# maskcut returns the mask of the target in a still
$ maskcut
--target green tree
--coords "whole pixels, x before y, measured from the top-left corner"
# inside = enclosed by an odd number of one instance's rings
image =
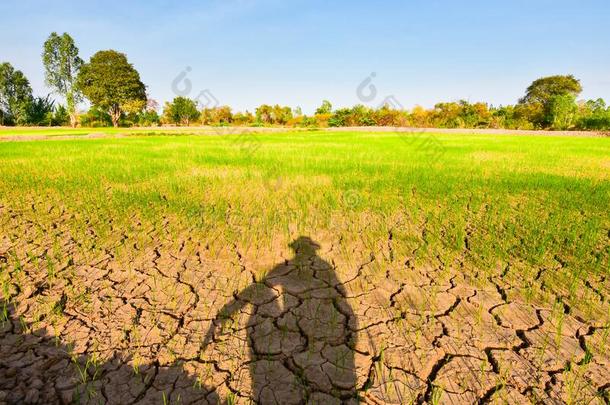
[[[557,95],[551,98],[548,103],[548,111],[547,115],[550,119],[551,127],[556,130],[566,130],[571,128],[575,122],[578,111],[578,105],[577,107],[575,96],[571,94],[564,94],[562,95]]]
[[[597,100],[587,100],[586,104],[592,112],[593,114],[606,112],[607,108],[606,103],[602,98],[598,98]]]
[[[518,121],[523,122],[529,123],[530,128],[524,128],[527,129],[540,129],[546,126],[545,110],[545,106],[540,103],[528,103],[524,104],[520,103],[515,106],[514,111],[514,116]]]
[[[28,80],[22,72],[14,69],[10,63],[6,62],[0,64],[0,125],[13,124],[22,125],[28,123],[28,119],[29,107],[32,101],[32,90]]]
[[[80,115],[80,124],[84,127],[106,127],[112,124],[112,120],[110,116],[106,111],[94,106],[84,114]]]
[[[61,126],[66,125],[70,122],[70,117],[69,115],[66,107],[62,105],[58,105],[55,109],[52,120],[51,125],[57,126]]]
[[[211,108],[205,108],[201,113],[202,120],[202,124],[207,125],[227,125],[233,123],[233,114],[230,106],[222,106]]]
[[[157,101],[149,97],[148,98],[146,106],[140,113],[136,114],[135,122],[140,126],[158,126],[160,122],[160,118],[158,113],[159,105]]]
[[[592,130],[610,130],[610,108],[607,108],[605,101],[601,98],[596,100],[590,100],[579,104],[579,113],[577,125],[579,129]]]
[[[463,126],[463,122],[460,116],[461,110],[461,106],[456,102],[442,102],[436,104],[434,108],[433,117],[433,124],[435,127],[446,128],[459,128]]]
[[[136,118],[136,123],[140,126],[158,126],[160,122],[160,118],[158,112],[154,110],[145,109],[145,110],[139,113]]]
[[[264,104],[256,108],[256,120],[258,124],[269,125],[277,124],[284,125],[290,121],[293,117],[292,109],[290,107],[277,105],[272,106]]]
[[[485,103],[479,102],[472,104],[465,100],[458,101],[460,107],[459,118],[461,121],[461,126],[465,128],[484,128],[489,127],[491,119],[491,114],[489,110],[489,106]]]
[[[403,111],[392,108],[389,104],[385,104],[372,113],[373,120],[377,126],[406,126],[407,122],[407,118],[408,114]]]
[[[274,108],[269,105],[264,104],[255,109],[256,121],[260,124],[272,124],[273,122],[273,109]]]
[[[171,103],[166,103],[164,110],[164,116],[165,120],[179,125],[182,124],[189,126],[190,122],[197,119],[200,114],[197,108],[196,102],[190,99],[180,96],[175,98]]]
[[[374,111],[368,107],[361,104],[353,106],[350,112],[350,118],[347,124],[349,126],[374,126],[377,124],[374,120]]]
[[[331,114],[332,112],[332,105],[329,100],[324,100],[322,103],[322,105],[316,109],[315,113],[316,115]]]
[[[55,109],[54,105],[54,101],[50,99],[50,94],[45,97],[39,97],[33,98],[31,102],[28,105],[28,123],[33,125],[44,126],[51,125],[53,120],[53,113]]]
[[[75,127],[77,123],[76,107],[82,96],[76,85],[77,76],[83,63],[82,59],[78,55],[79,51],[70,35],[64,32],[60,37],[56,32],[52,32],[44,44],[42,57],[45,70],[45,78],[46,84],[52,88],[58,94],[65,98],[70,119],[71,126]]]
[[[237,125],[249,125],[255,122],[255,118],[253,114],[251,112],[247,111],[245,112],[237,112],[233,115],[232,122]]]
[[[351,114],[352,110],[348,108],[340,108],[332,113],[332,115],[328,121],[328,126],[333,127],[339,127],[350,126]],[[316,115],[321,115],[320,113]]]
[[[90,62],[81,67],[77,80],[77,86],[93,105],[108,112],[111,118],[113,126],[117,127],[122,114],[126,112],[139,112],[146,106],[146,86],[141,82],[139,73],[128,61],[126,55],[112,50],[98,52],[90,58]]]
[[[516,106],[508,105],[504,106],[494,107],[490,110],[492,115],[489,125],[490,128],[518,129],[529,130],[535,129],[533,125],[527,118],[528,109],[526,105],[518,105]]]
[[[572,75],[557,75],[541,78],[536,80],[527,88],[525,96],[520,101],[520,103],[540,103],[545,105],[554,97],[568,94],[577,97],[582,91],[582,87],[579,80]]]
[[[284,125],[288,123],[293,117],[292,109],[287,106],[281,106],[276,104],[272,109],[272,119],[274,124]]]
[[[519,104],[527,106],[526,110],[525,108],[520,111],[526,115],[528,120],[534,124],[537,128],[552,127],[554,117],[550,113],[550,102],[557,96],[565,96],[569,95],[575,97],[579,95],[582,91],[582,87],[579,80],[572,75],[557,75],[541,78],[536,80],[527,88],[525,96],[519,100]]]

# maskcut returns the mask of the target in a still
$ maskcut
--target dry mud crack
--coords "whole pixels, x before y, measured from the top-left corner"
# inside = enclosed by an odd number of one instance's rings
[[[0,326],[0,404],[57,404],[80,403],[138,404],[159,403],[200,404],[232,403],[291,404],[519,403],[609,403],[610,361],[607,326],[572,313],[558,298],[558,305],[544,306],[526,302],[503,282],[509,267],[481,281],[469,277],[459,266],[418,267],[397,254],[391,230],[384,248],[376,252],[344,245],[342,240],[319,243],[306,237],[296,237],[289,249],[267,260],[272,264],[263,272],[255,271],[257,257],[236,244],[223,251],[212,251],[208,245],[187,236],[178,239],[138,223],[132,233],[115,230],[104,239],[91,228],[78,235],[70,226],[71,215],[55,207],[43,209],[54,220],[44,230],[27,215],[3,206],[0,210],[0,251],[2,319]],[[587,288],[607,302],[605,280],[591,280]]]

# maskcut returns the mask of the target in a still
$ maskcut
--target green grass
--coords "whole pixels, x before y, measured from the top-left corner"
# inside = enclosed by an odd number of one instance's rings
[[[0,137],[15,136],[56,136],[71,135],[75,136],[82,135],[87,135],[93,133],[98,133],[111,134],[124,132],[124,128],[79,128],[57,127],[50,127],[46,128],[42,127],[0,127]]]
[[[328,133],[320,132],[226,136],[153,136],[112,139],[12,142],[0,143],[0,204],[27,212],[33,200],[77,214],[70,220],[75,234],[93,225],[97,234],[113,236],[107,220],[112,217],[114,227],[129,227],[136,219],[157,227],[165,221],[175,234],[192,233],[207,243],[236,243],[264,250],[276,240],[288,240],[291,234],[329,235],[330,240],[341,237],[359,247],[374,250],[386,245],[391,232],[395,260],[411,260],[423,265],[464,266],[464,270],[492,274],[510,265],[512,281],[518,293],[525,295],[542,267],[549,301],[559,295],[577,307],[586,307],[580,286],[586,281],[609,273],[610,139],[519,136]],[[39,210],[31,220],[41,223],[52,220]]]
[[[0,138],[5,137],[28,136],[42,137],[65,136],[79,136],[93,134],[102,134],[106,135],[123,134],[129,135],[138,134],[162,134],[169,130],[166,128],[157,128],[153,127],[147,128],[117,128],[111,127],[89,128],[77,127],[79,128],[59,127],[0,127]],[[171,133],[198,133],[204,131],[200,129],[184,127],[186,128],[172,128]]]

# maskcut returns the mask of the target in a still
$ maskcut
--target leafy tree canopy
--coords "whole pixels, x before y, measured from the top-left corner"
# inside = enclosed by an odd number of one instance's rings
[[[168,121],[177,124],[183,124],[188,126],[190,122],[198,118],[200,114],[197,108],[196,102],[190,99],[181,96],[174,98],[172,103],[166,103],[164,110],[164,118]]]
[[[324,100],[322,103],[322,105],[316,109],[315,114],[320,115],[327,114],[331,114],[332,112],[332,105],[329,100]]]
[[[571,95],[575,97],[579,95],[582,91],[582,87],[579,80],[572,75],[557,75],[541,78],[536,80],[527,88],[525,96],[519,102],[523,104],[534,103],[539,103],[545,105],[555,96]]]
[[[28,120],[28,113],[29,105],[32,100],[32,90],[28,80],[22,72],[14,69],[10,63],[5,62],[0,64],[0,125],[9,124],[26,124]]]
[[[94,106],[107,111],[112,119],[112,123],[116,127],[123,112],[136,112],[141,110],[146,106],[146,86],[141,82],[139,73],[128,61],[126,55],[112,50],[98,52],[92,56],[90,62],[82,66],[78,76],[77,85]]]

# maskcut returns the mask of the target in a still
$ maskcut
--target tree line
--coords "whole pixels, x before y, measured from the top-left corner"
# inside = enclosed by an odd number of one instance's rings
[[[0,125],[22,125],[53,126],[65,125],[90,127],[117,126],[200,125],[225,126],[229,125],[306,127],[379,126],[435,128],[547,129],[558,130],[610,130],[610,109],[603,99],[591,100],[578,100],[582,90],[581,82],[572,75],[558,75],[537,79],[527,88],[524,96],[515,105],[495,106],[482,102],[472,103],[466,100],[439,103],[428,109],[418,106],[408,111],[389,104],[374,108],[363,105],[334,109],[331,103],[325,99],[312,115],[303,114],[300,108],[263,104],[253,111],[235,112],[228,106],[199,106],[195,100],[180,96],[165,104],[160,115],[158,103],[149,97],[137,71],[124,54],[113,50],[98,51],[85,63],[79,56],[79,51],[71,35],[52,33],[43,45],[42,60],[45,73],[45,82],[64,103],[58,104],[48,95],[44,97],[34,97],[28,79],[8,62],[0,63]],[[78,112],[78,106],[86,98],[91,106],[87,112]]]

